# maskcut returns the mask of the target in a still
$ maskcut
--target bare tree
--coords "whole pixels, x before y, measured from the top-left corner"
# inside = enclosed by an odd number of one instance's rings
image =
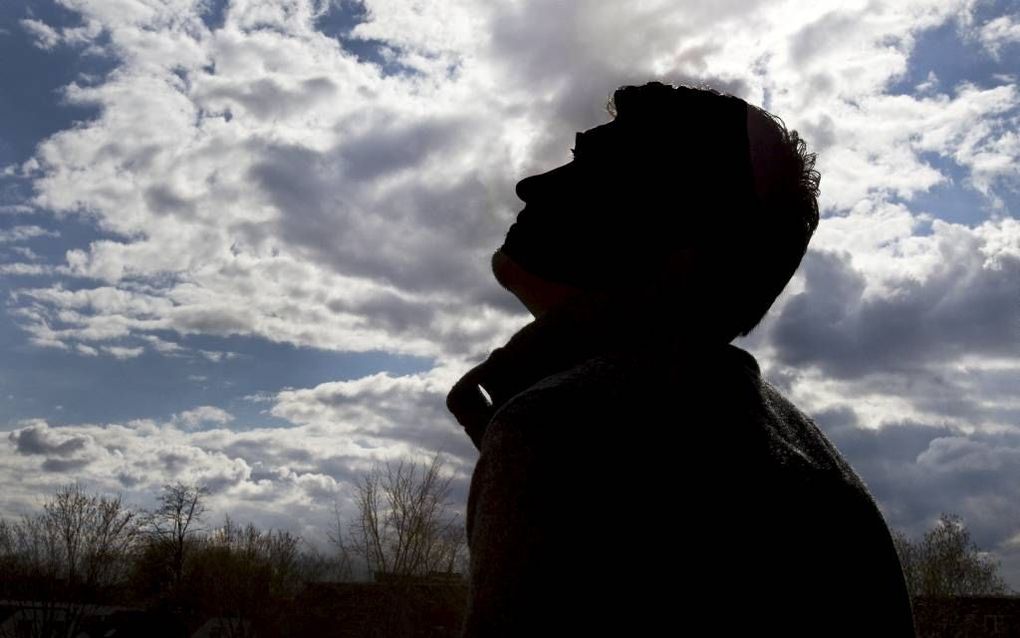
[[[286,530],[261,530],[251,523],[241,527],[227,516],[222,526],[208,534],[196,550],[196,561],[188,581],[194,591],[199,606],[209,615],[217,619],[217,625],[222,635],[234,638],[243,638],[254,635],[275,635],[280,633],[285,603],[296,595],[302,584],[299,547],[300,539]]]
[[[73,586],[79,583],[88,587],[105,586],[122,578],[126,574],[127,561],[138,537],[138,514],[124,507],[120,497],[109,497],[86,493],[80,484],[71,484],[57,490],[53,498],[44,505],[42,520],[49,532],[56,537],[63,555],[62,560],[66,581]]]
[[[125,507],[119,497],[110,497],[88,493],[77,483],[58,488],[52,498],[45,503],[41,514],[25,517],[17,523],[0,522],[0,564],[3,568],[0,577],[1,596],[17,607],[18,620],[27,624],[27,631],[34,636],[77,635],[82,621],[94,607],[115,595],[114,589],[125,581],[138,537],[137,513]]]
[[[339,521],[333,541],[341,550],[361,557],[368,571],[377,575],[422,576],[437,572],[450,573],[462,568],[466,557],[466,539],[462,523],[449,500],[451,476],[443,472],[444,460],[437,454],[428,462],[420,464],[407,458],[375,468],[361,479],[355,488],[356,517],[344,530]]]
[[[209,491],[203,486],[178,482],[170,484],[165,484],[156,509],[148,514],[147,521],[151,536],[168,551],[173,585],[175,589],[179,588],[184,576],[184,571],[190,538],[201,530],[199,525],[206,511],[205,499]]]
[[[335,556],[333,560],[333,574],[338,581],[345,582],[353,579],[353,570],[354,552],[345,539],[347,535],[347,529],[340,510],[339,503],[334,502],[334,516],[333,527],[328,534],[329,541],[335,546]]]
[[[22,638],[20,634],[34,638],[48,638],[52,636],[63,636],[68,619],[75,628],[85,610],[71,609],[71,619],[64,607],[69,596],[62,574],[67,572],[62,566],[63,552],[57,536],[45,525],[41,515],[23,517],[21,521],[9,523],[5,521],[0,530],[0,551],[3,555],[3,570],[0,579],[0,594],[14,609],[14,618],[0,626],[0,635],[4,638]]]
[[[1011,591],[999,573],[999,565],[976,546],[959,515],[943,513],[932,529],[925,533],[921,540],[914,542],[900,532],[893,532],[893,539],[899,554],[908,588],[912,596],[944,597],[951,596],[1006,595]]]

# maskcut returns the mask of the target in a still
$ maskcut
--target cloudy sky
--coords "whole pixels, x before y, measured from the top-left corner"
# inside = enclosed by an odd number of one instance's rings
[[[1020,16],[1008,0],[726,1],[573,2],[453,0],[11,0],[0,4],[0,399],[0,515],[32,511],[56,485],[77,479],[145,506],[167,480],[202,481],[214,490],[210,509],[313,536],[329,522],[335,497],[346,507],[350,482],[376,460],[442,451],[457,474],[455,496],[463,501],[476,452],[443,406],[449,385],[530,319],[489,275],[488,260],[520,206],[512,187],[521,177],[567,162],[575,132],[609,121],[603,105],[615,86],[651,80],[711,84],[779,114],[818,151],[823,219],[802,268],[759,330],[737,343],[758,357],[765,375],[815,419],[869,484],[891,526],[918,535],[943,511],[961,513],[979,544],[999,558],[1012,585],[1020,590]]]

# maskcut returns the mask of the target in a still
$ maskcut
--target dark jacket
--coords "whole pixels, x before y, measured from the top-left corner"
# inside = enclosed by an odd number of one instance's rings
[[[470,487],[467,527],[471,555],[470,596],[463,636],[621,635],[684,634],[711,635],[914,636],[910,602],[888,529],[867,488],[813,422],[764,380],[752,355],[732,345],[697,344],[694,340],[612,339],[603,327],[590,331],[583,311],[572,317],[543,317],[525,328],[453,388],[448,403],[481,450]],[[471,402],[480,383],[492,397],[492,406]]]

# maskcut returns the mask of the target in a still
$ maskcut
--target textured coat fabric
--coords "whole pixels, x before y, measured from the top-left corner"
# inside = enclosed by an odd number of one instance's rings
[[[693,339],[597,338],[576,315],[534,321],[454,388],[447,403],[481,449],[469,493],[467,528],[471,554],[470,595],[463,637],[675,634],[708,635],[914,636],[910,602],[888,529],[867,488],[812,421],[762,379],[754,357],[733,345],[696,344]],[[492,406],[465,407],[465,394],[481,384],[492,397]]]

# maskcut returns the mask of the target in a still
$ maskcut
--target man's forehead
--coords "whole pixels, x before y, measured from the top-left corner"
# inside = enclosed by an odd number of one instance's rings
[[[576,134],[574,150],[576,157],[586,153],[601,155],[615,151],[638,151],[657,155],[667,147],[679,144],[688,151],[707,142],[713,137],[719,139],[735,134],[743,135],[746,130],[746,104],[738,98],[715,95],[681,87],[681,99],[668,107],[662,106],[644,113],[635,113],[628,116],[618,116],[610,122]]]
[[[594,153],[603,153],[614,148],[619,147],[624,140],[624,136],[621,131],[618,122],[614,121],[585,131],[580,131],[575,134],[574,152],[576,156]]]
[[[654,157],[658,158],[668,145],[669,133],[663,130],[658,131],[622,124],[618,119],[606,124],[575,134],[574,155],[577,160],[605,160],[611,162],[619,168],[619,160],[624,160],[629,163],[647,162]]]

